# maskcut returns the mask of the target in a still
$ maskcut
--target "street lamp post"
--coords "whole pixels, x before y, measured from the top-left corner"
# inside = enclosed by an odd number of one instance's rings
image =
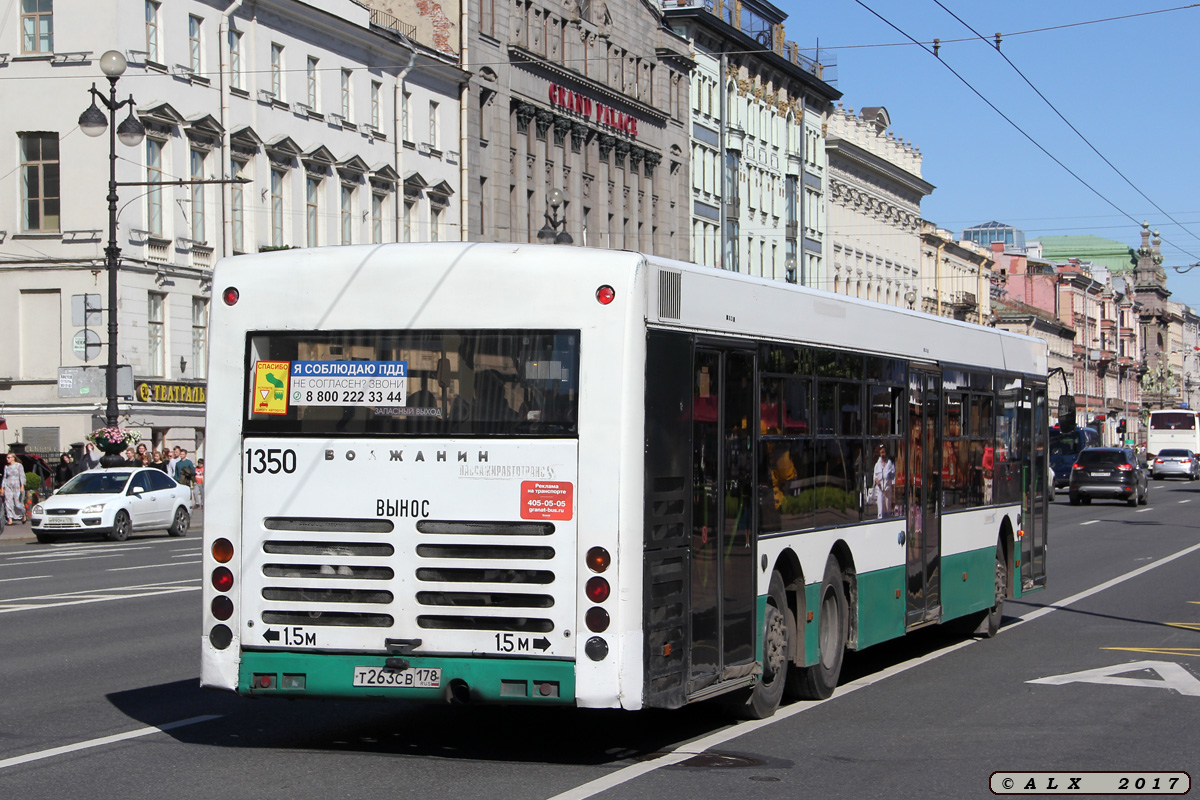
[[[108,361],[106,369],[106,424],[111,427],[117,426],[119,413],[117,380],[118,360],[118,325],[117,321],[119,248],[117,241],[117,222],[116,141],[131,147],[139,146],[145,135],[145,128],[133,113],[134,100],[131,95],[127,100],[117,101],[116,85],[128,65],[121,52],[109,50],[100,57],[100,67],[110,83],[110,91],[107,97],[93,85],[90,89],[93,101],[91,106],[81,114],[78,125],[84,134],[96,138],[109,130],[109,176],[107,200],[109,217],[108,242],[105,252],[108,283]],[[126,105],[130,107],[129,116],[117,126],[115,116],[117,111]],[[97,105],[97,99],[108,111],[107,118]]]
[[[565,230],[567,219],[558,219],[558,211],[564,205],[566,198],[565,194],[561,189],[555,188],[548,193],[547,202],[550,208],[550,212],[545,213],[546,224],[537,234],[538,241],[545,244],[573,244],[573,238]],[[560,226],[564,229],[557,231]]]

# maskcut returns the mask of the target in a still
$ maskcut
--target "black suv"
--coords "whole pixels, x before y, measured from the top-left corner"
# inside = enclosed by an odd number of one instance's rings
[[[1079,453],[1072,468],[1069,483],[1069,504],[1089,503],[1095,497],[1124,500],[1131,506],[1147,504],[1149,487],[1146,470],[1134,451],[1128,448],[1115,448],[1096,447],[1085,449]]]

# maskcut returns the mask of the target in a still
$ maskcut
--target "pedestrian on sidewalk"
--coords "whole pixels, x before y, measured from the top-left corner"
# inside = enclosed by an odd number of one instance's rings
[[[55,470],[54,485],[55,490],[59,489],[77,473],[77,466],[73,461],[69,453],[62,453],[60,457],[60,461]]]
[[[203,506],[204,498],[204,480],[205,462],[203,458],[199,458],[196,463],[195,478],[195,483],[193,486],[193,501],[195,509]]]
[[[171,476],[180,484],[189,487],[194,486],[195,476],[195,466],[192,461],[188,458],[188,450],[179,447],[178,451],[179,455],[175,467],[175,471]]]
[[[85,446],[85,450],[81,460],[81,471],[85,471],[98,468],[100,465],[100,456],[96,449],[95,445],[89,442]]]
[[[26,489],[26,480],[24,468],[13,453],[9,453],[3,475],[5,514],[8,524],[12,524],[19,519],[23,521],[24,513],[24,500]]]

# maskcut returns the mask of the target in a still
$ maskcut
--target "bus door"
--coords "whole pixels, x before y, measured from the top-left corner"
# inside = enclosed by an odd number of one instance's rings
[[[754,352],[697,347],[694,359],[693,437],[693,502],[690,569],[691,573],[691,625],[689,693],[697,692],[716,682],[751,674],[755,663],[755,556],[754,451],[757,395]]]
[[[906,537],[906,624],[909,628],[940,620],[940,509],[941,447],[939,443],[941,377],[940,372],[913,368],[909,377],[909,434],[906,479],[907,530]]]
[[[1017,435],[1021,437],[1022,450],[1033,455],[1031,463],[1023,467],[1022,496],[1023,529],[1024,533],[1020,546],[1020,572],[1023,592],[1046,585],[1046,554],[1048,519],[1048,494],[1047,481],[1052,479],[1047,461],[1048,441],[1047,397],[1045,384],[1029,384],[1026,380],[1018,423]]]

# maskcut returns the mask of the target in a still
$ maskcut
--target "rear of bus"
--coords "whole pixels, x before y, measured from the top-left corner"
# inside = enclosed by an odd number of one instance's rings
[[[638,503],[620,503],[621,446],[628,430],[640,444],[640,421],[623,420],[625,387],[640,380],[641,357],[629,358],[627,328],[641,319],[640,305],[628,301],[639,258],[571,248],[566,271],[556,248],[445,244],[331,248],[226,259],[215,270],[208,411],[202,685],[250,695],[399,698],[420,701],[555,703],[600,706],[639,705],[622,696],[621,665],[641,663],[636,609],[623,623],[618,610],[621,513],[639,517]],[[600,400],[582,414],[581,395]]]
[[[1149,417],[1146,449],[1148,456],[1152,458],[1165,449],[1186,449],[1200,453],[1200,415],[1196,411],[1184,409],[1151,410]]]

